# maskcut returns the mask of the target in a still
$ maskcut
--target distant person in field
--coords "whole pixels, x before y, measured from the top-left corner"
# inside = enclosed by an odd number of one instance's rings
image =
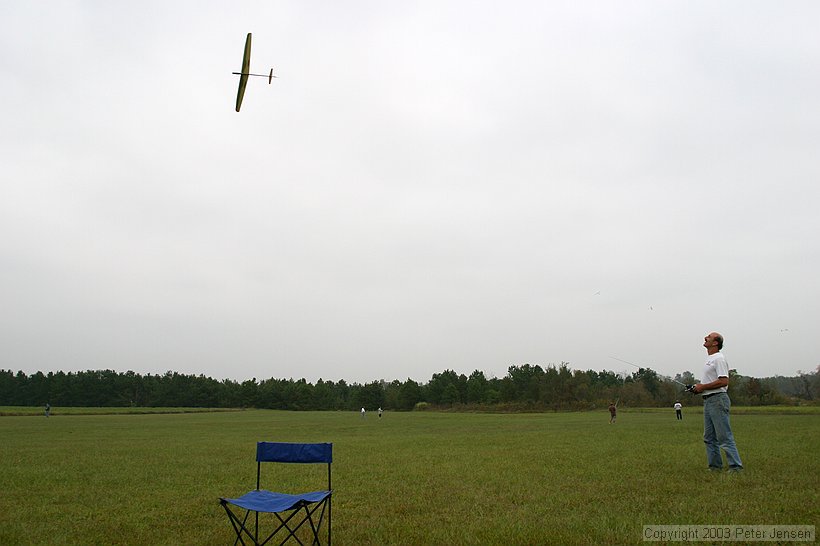
[[[383,413],[383,411],[381,407],[379,407],[378,410],[378,417],[381,418]]]
[[[49,403],[46,403],[45,408],[45,416],[48,418],[50,415],[51,407]]]
[[[704,441],[706,448],[707,461],[710,471],[722,471],[723,467],[721,449],[725,452],[728,465],[728,472],[740,472],[743,468],[731,429],[729,416],[731,403],[728,395],[729,373],[728,363],[721,353],[724,341],[723,336],[715,331],[705,336],[703,345],[708,351],[701,382],[694,385],[693,390],[703,396],[704,432]]]
[[[676,411],[676,416],[677,420],[682,420],[682,405],[678,400],[674,405],[675,413]]]
[[[611,403],[608,408],[610,413],[610,419],[609,423],[611,424],[615,423],[616,419],[616,415],[617,409],[615,403]]]
[[[364,418],[365,418],[366,412],[365,408],[363,406],[361,409],[361,417]]]

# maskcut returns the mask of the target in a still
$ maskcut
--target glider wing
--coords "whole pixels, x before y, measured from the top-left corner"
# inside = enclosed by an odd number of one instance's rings
[[[248,33],[246,40],[243,59],[242,68],[241,72],[236,103],[236,111],[239,112],[243,98],[249,75],[251,47],[251,33]]]

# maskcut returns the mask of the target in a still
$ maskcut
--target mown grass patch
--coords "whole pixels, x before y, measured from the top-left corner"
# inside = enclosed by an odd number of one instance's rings
[[[51,416],[64,415],[111,415],[136,414],[193,413],[230,412],[243,410],[228,408],[190,408],[168,407],[51,407]],[[45,407],[17,406],[0,406],[0,417],[7,416],[45,416]]]
[[[644,524],[818,524],[820,421],[819,415],[737,414],[731,419],[746,471],[739,476],[706,473],[701,416],[691,407],[678,422],[672,412],[619,412],[618,423],[610,426],[607,412],[528,414],[387,413],[382,419],[345,412],[295,412],[259,411],[138,415],[56,415],[50,418],[0,417],[0,459],[4,462],[0,480],[0,544],[233,544],[230,526],[216,498],[240,495],[255,486],[255,445],[256,441],[334,442],[333,534],[335,544],[639,544]],[[323,466],[264,465],[263,486],[287,491],[319,489],[325,478]]]

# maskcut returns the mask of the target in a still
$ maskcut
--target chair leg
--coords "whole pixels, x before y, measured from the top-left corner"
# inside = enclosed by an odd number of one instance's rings
[[[250,531],[247,529],[246,524],[250,511],[251,510],[246,511],[245,516],[241,522],[238,517],[223,501],[222,505],[225,509],[237,537],[234,543],[235,546],[240,542],[243,546],[247,546],[242,537],[243,533],[247,534],[248,538],[253,542],[253,544],[258,546],[258,541],[256,536],[252,535]]]
[[[295,534],[304,522],[304,520],[300,521],[292,530],[288,523],[300,512],[298,508],[291,511],[287,518],[283,519],[279,513],[274,513],[281,523],[279,527],[273,531],[273,534],[269,535],[265,542],[266,542],[275,536],[283,528],[288,531],[288,535],[284,538],[279,546],[283,545],[292,537],[301,545],[303,544]]]
[[[259,512],[254,511],[255,516],[254,521],[255,534],[248,527],[248,521],[251,510],[246,510],[244,517],[240,520],[239,516],[231,510],[226,502],[221,503],[225,509],[236,535],[234,546],[241,544],[246,546],[246,537],[254,546],[264,546],[283,530],[287,531],[279,546],[286,544],[292,537],[299,545],[305,545],[296,534],[303,525],[307,522],[314,537],[309,544],[321,546],[322,542],[320,536],[326,511],[328,515],[328,535],[327,544],[330,545],[330,499],[328,498],[311,506],[306,502],[291,510],[284,519],[280,513],[272,513],[279,521],[279,525],[260,543],[259,526]],[[291,521],[298,515],[304,515],[294,527],[290,526]]]
[[[306,514],[306,519],[309,523],[314,536],[313,545],[321,545],[319,538],[319,534],[323,522],[327,500],[320,502],[313,510],[309,511],[306,505],[304,507]],[[319,509],[319,505],[321,505],[321,511],[316,525],[314,525],[313,519],[311,516]]]
[[[273,513],[281,524],[259,545],[264,545],[273,538],[283,529],[287,530],[287,534],[280,543],[281,546],[288,542],[291,537],[300,545],[304,544],[296,534],[301,527],[307,522],[310,526],[313,536],[312,545],[321,544],[319,536],[323,520],[326,500],[316,504],[312,509],[307,504],[303,504],[290,512],[285,519],[278,513]],[[289,524],[293,518],[302,513],[304,509],[304,517],[292,529]],[[314,525],[313,516],[319,509],[322,508],[321,513],[316,524]]]
[[[318,503],[310,510],[307,505],[303,505],[305,513],[305,518],[300,522],[299,527],[307,521],[309,524],[314,537],[312,543],[314,545],[322,545],[319,537],[326,509],[329,506],[328,499],[326,499]],[[313,515],[321,508],[318,519],[315,524],[314,522]]]

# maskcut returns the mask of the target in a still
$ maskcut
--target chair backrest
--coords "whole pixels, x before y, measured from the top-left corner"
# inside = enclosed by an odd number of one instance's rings
[[[293,443],[271,442],[257,442],[257,462],[307,463],[332,463],[332,443]]]
[[[260,487],[261,475],[261,462],[295,463],[326,463],[328,467],[328,490],[332,490],[331,474],[332,452],[332,443],[294,443],[272,442],[257,442],[257,491]]]

